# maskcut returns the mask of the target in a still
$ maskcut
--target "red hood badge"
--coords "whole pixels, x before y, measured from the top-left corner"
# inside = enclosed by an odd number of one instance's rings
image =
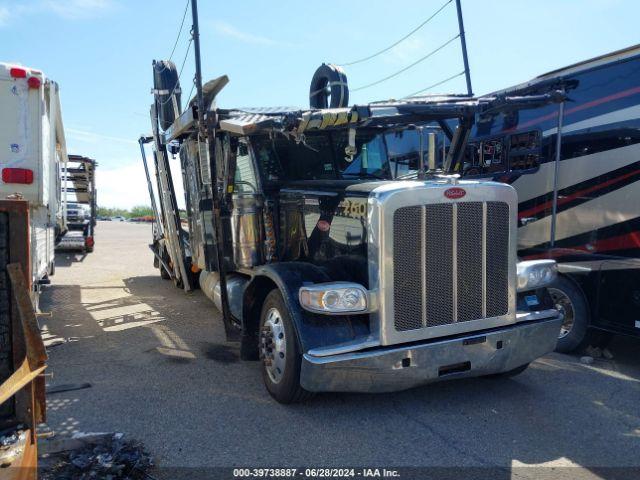
[[[444,193],[444,196],[449,199],[459,199],[465,196],[466,194],[466,190],[462,188],[458,187],[448,188]]]

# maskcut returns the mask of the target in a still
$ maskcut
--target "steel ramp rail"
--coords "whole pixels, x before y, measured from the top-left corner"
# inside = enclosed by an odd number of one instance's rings
[[[184,232],[181,223],[179,210],[177,204],[171,171],[168,160],[166,144],[162,142],[159,132],[155,103],[151,108],[152,137],[155,148],[154,153],[159,201],[161,206],[162,216],[162,235],[170,260],[171,274],[176,284],[181,285],[185,291],[193,290],[187,268],[187,260],[186,247],[183,241]],[[152,203],[155,199],[149,175],[147,170],[147,177]],[[146,157],[143,153],[143,160],[147,169]],[[162,253],[156,252],[157,255]]]

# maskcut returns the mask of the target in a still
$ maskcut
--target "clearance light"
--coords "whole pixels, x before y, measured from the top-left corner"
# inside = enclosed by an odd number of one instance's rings
[[[13,78],[26,78],[27,74],[27,71],[23,68],[12,67],[10,70],[10,76]]]
[[[34,89],[38,89],[41,85],[41,80],[37,77],[30,77],[27,81],[29,88]]]
[[[518,262],[517,267],[517,291],[528,291],[547,286],[555,280],[557,275],[557,263],[553,260],[534,260]]]
[[[33,184],[33,171],[29,169],[15,168],[3,168],[2,171],[2,180],[4,183],[19,184]]]
[[[316,313],[331,314],[360,313],[367,313],[369,304],[367,289],[357,283],[335,282],[327,282],[301,287],[299,291],[299,299],[301,306],[305,309]]]

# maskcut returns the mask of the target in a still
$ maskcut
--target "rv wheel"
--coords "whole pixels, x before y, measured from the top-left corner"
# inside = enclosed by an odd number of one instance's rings
[[[274,399],[283,404],[296,403],[309,398],[312,394],[302,388],[299,383],[301,362],[301,357],[295,336],[295,332],[291,318],[279,289],[274,289],[267,295],[262,308],[260,319],[259,346],[259,352],[262,365],[262,375],[266,388]]]
[[[548,287],[549,293],[555,304],[557,309],[563,314],[564,320],[560,331],[556,348],[556,352],[567,353],[573,351],[582,346],[586,338],[589,321],[589,311],[583,294],[580,288],[571,280],[563,276],[559,275],[552,285]]]

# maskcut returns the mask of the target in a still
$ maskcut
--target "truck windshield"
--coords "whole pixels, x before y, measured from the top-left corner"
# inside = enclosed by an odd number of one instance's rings
[[[349,150],[349,133],[347,129],[338,131],[314,133],[306,136],[303,142],[297,143],[282,137],[271,138],[264,136],[251,137],[251,142],[256,159],[266,181],[297,180],[347,179],[361,178],[366,179],[390,179],[412,174],[418,170],[420,145],[419,134],[416,130],[385,131],[359,129],[356,133],[354,153]],[[424,141],[424,155],[428,155],[427,129],[423,131]],[[436,144],[437,154],[442,150],[442,144],[440,139]],[[436,155],[437,163],[441,163],[440,155]],[[440,133],[437,138],[443,137]]]

